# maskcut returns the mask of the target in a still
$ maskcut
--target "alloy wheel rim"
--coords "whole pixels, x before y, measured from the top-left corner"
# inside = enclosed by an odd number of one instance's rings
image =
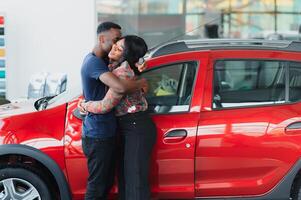
[[[3,200],[42,200],[38,191],[32,184],[27,181],[23,179],[15,178],[7,178],[9,179],[4,179],[0,181],[0,199]]]

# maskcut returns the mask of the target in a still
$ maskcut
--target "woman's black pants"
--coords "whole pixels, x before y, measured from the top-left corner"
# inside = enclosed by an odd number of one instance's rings
[[[136,112],[138,113],[128,114],[118,118],[118,127],[121,134],[121,156],[119,166],[119,178],[118,176],[119,184],[119,200],[149,200],[151,195],[148,177],[149,177],[149,170],[151,153],[154,145],[156,141],[156,129],[155,125],[149,115],[145,112]]]

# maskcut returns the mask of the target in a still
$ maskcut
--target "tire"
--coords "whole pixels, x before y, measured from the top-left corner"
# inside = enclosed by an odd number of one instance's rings
[[[19,200],[27,198],[31,200],[51,200],[51,196],[46,184],[41,177],[29,169],[18,166],[5,166],[0,169],[0,200],[8,200],[12,199],[15,200]]]
[[[291,197],[292,200],[301,200],[301,177],[299,177],[295,182],[293,185]]]

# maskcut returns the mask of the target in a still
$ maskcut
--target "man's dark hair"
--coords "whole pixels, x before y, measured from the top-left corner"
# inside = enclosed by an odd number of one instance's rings
[[[125,45],[124,54],[124,58],[129,64],[131,68],[137,76],[141,74],[135,65],[139,60],[139,58],[141,58],[147,53],[148,49],[146,42],[140,37],[133,35],[127,35],[120,39],[124,39],[124,47]]]
[[[97,28],[97,34],[99,34],[103,32],[107,31],[113,28],[114,29],[121,29],[121,26],[115,23],[111,22],[104,22],[100,24],[99,24]]]

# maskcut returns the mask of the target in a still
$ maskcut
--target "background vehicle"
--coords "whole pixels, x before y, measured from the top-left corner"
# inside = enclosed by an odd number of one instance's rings
[[[301,103],[301,43],[297,42],[258,40],[196,40],[173,42],[162,46],[150,53],[149,68],[143,75],[149,80],[150,86],[148,95],[149,109],[157,126],[158,138],[153,154],[150,174],[153,197],[157,199],[256,199],[300,199],[301,187]],[[76,109],[81,89],[77,91],[66,92],[53,98],[45,98],[35,102],[31,101],[0,106],[0,199],[8,195],[26,195],[33,194],[51,199],[82,199],[85,191],[87,172],[86,161],[81,148],[81,119]],[[112,198],[116,196],[117,190],[115,186],[112,190]]]

